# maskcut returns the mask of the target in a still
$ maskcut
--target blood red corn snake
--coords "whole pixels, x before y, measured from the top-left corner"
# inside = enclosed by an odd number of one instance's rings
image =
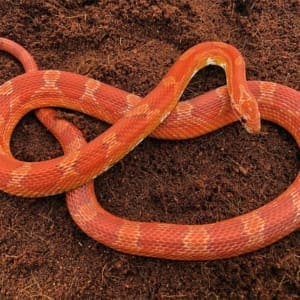
[[[300,173],[286,191],[267,204],[249,213],[230,219],[210,224],[196,225],[189,225],[131,221],[112,215],[101,207],[95,196],[92,180],[122,158],[148,135],[158,138],[171,139],[185,139],[195,137],[217,129],[240,119],[249,133],[257,133],[260,129],[260,118],[274,122],[289,131],[300,146],[300,92],[276,83],[260,81],[246,81],[244,60],[239,52],[232,46],[218,42],[207,42],[199,44],[186,51],[170,69],[155,89],[142,99],[137,96],[81,75],[54,70],[39,71],[33,58],[23,47],[7,39],[0,38],[0,49],[8,52],[21,61],[26,73],[4,83],[0,88],[0,189],[11,194],[28,197],[37,197],[67,192],[67,204],[72,217],[79,227],[92,238],[114,249],[131,254],[179,260],[204,260],[225,258],[253,251],[269,245],[292,232],[300,228]],[[35,110],[37,117],[55,136],[63,146],[66,155],[51,160],[39,162],[25,162],[15,159],[10,152],[10,139],[15,126],[24,115],[31,110]],[[227,86],[219,88],[193,99],[177,103],[186,86],[196,72],[209,64],[221,65],[226,73]],[[74,109],[113,124],[110,128],[90,143],[86,143],[78,129],[66,121],[56,117],[56,112],[50,106]]]

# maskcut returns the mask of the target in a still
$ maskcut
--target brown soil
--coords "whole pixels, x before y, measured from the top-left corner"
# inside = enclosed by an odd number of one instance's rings
[[[206,40],[221,40],[235,45],[246,57],[248,78],[278,82],[299,90],[299,61],[295,55],[299,50],[299,4],[297,0],[229,1],[206,1],[188,0],[148,1],[36,0],[12,1],[0,0],[0,36],[10,38],[24,45],[33,55],[42,69],[52,68],[80,73],[144,96],[156,85],[168,68],[183,51],[193,45]],[[31,200],[19,198],[0,192],[0,249],[1,257],[0,280],[0,299],[229,299],[296,299],[300,291],[299,231],[262,250],[231,259],[206,262],[180,262],[138,257],[119,253],[92,240],[77,228],[69,216],[63,195]],[[299,148],[289,134],[274,124],[264,122],[261,136],[251,136],[237,123],[194,140],[173,142],[147,139],[124,159],[96,180],[97,195],[103,206],[112,213],[135,220],[159,221],[196,224],[215,221],[238,215],[263,205],[286,189],[299,171]],[[61,148],[52,136],[29,113],[15,130],[11,150],[20,159],[34,161],[61,155]],[[221,69],[211,67],[200,72],[188,87],[185,99],[226,83]],[[80,127],[89,141],[105,129],[108,125],[71,111],[62,113]],[[0,53],[1,83],[23,72],[22,67],[9,56]]]

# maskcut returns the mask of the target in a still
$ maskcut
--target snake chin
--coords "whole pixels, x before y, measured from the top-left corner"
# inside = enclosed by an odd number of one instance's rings
[[[247,112],[238,105],[232,104],[233,111],[236,117],[240,122],[247,132],[251,134],[259,134],[261,130],[261,117],[259,111],[255,113],[254,115],[252,110],[248,110]]]
[[[241,123],[248,133],[253,134],[259,134],[261,130],[261,125],[260,116],[258,119],[252,120],[248,118],[244,117],[241,118]]]

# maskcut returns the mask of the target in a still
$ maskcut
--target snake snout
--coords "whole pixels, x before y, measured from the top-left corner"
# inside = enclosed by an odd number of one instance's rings
[[[243,125],[247,131],[251,134],[257,134],[260,132],[261,128],[261,117],[257,101],[251,94],[247,94],[247,97],[243,98],[239,105],[236,107],[238,111],[236,112],[240,115],[240,119]]]
[[[233,106],[233,110],[237,118],[241,123],[248,133],[253,134],[258,134],[261,130],[261,120],[260,113],[257,106],[255,105],[253,110],[253,106],[247,107]]]
[[[259,113],[258,117],[254,118],[254,119],[242,117],[242,121],[241,119],[243,125],[247,131],[248,133],[252,134],[256,134],[260,133],[261,129],[261,124],[260,115]]]

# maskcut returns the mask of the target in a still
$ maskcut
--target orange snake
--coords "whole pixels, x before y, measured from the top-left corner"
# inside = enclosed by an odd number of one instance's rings
[[[260,81],[246,81],[244,60],[239,52],[232,46],[217,42],[206,42],[195,46],[186,51],[171,68],[156,88],[140,101],[140,97],[134,95],[80,75],[54,70],[38,71],[35,62],[29,53],[19,45],[7,39],[0,38],[0,49],[8,52],[20,60],[25,69],[26,73],[4,83],[0,88],[0,189],[15,195],[34,197],[50,195],[67,191],[67,204],[72,217],[79,227],[92,238],[108,246],[120,251],[132,254],[179,260],[204,260],[225,258],[242,254],[267,246],[294,231],[300,228],[300,173],[286,191],[272,201],[258,209],[240,216],[211,224],[191,225],[140,222],[127,220],[113,215],[103,209],[95,197],[92,179],[106,170],[123,157],[148,135],[159,138],[172,139],[187,139],[207,133],[241,119],[248,132],[257,133],[260,129],[260,117],[280,125],[292,134],[300,146],[300,92],[275,83]],[[12,132],[20,119],[28,112],[35,109],[38,118],[56,137],[62,145],[66,154],[62,157],[40,162],[25,162],[14,159],[10,151],[10,140]],[[216,64],[222,66],[226,73],[227,87],[222,87],[190,100],[177,103],[185,87],[196,72],[209,64]],[[55,109],[45,108],[50,106],[70,108],[90,115],[115,125],[87,144],[78,129],[66,121],[56,117]]]

